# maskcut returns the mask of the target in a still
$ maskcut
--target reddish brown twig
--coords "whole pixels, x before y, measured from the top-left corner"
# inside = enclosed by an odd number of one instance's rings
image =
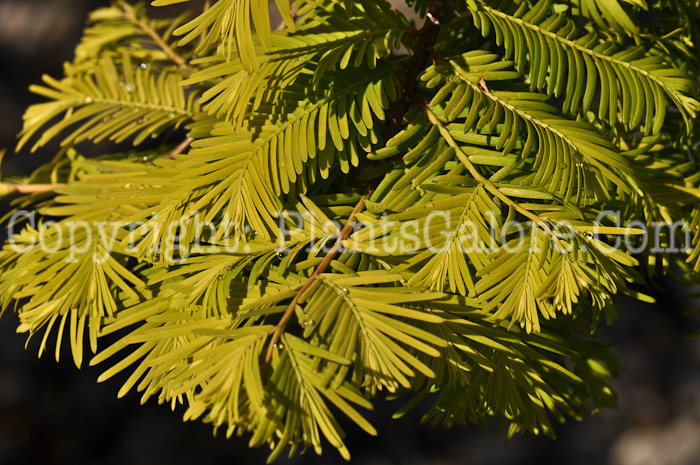
[[[299,10],[299,8],[295,7],[290,10],[290,15],[293,20],[296,20]],[[275,29],[275,31],[280,31],[284,30],[287,26],[285,21],[283,20],[282,20]]]
[[[275,331],[270,342],[264,361],[264,365],[262,371],[264,377],[266,368],[269,364],[272,358],[275,346],[278,342],[299,301],[306,290],[310,287],[320,274],[322,274],[337,254],[341,247],[344,240],[348,238],[350,234],[353,230],[357,221],[357,214],[364,209],[366,200],[368,199],[370,194],[368,193],[362,197],[353,210],[347,222],[333,246],[314,272],[297,292],[280,320],[275,327]]]
[[[0,191],[4,191],[7,193],[15,192],[21,194],[29,194],[49,192],[55,190],[56,188],[65,186],[65,184],[31,184],[17,185],[2,183]]]
[[[169,153],[164,156],[164,158],[169,159],[174,159],[178,155],[182,153],[189,148],[189,147],[195,139],[190,137],[188,137],[176,147]]]

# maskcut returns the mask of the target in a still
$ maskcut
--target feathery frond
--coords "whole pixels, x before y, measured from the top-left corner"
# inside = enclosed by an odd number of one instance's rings
[[[120,142],[135,135],[134,144],[139,144],[148,137],[156,137],[166,129],[178,127],[194,118],[198,114],[197,93],[186,93],[179,83],[182,77],[176,72],[164,70],[153,71],[145,64],[135,65],[128,54],[124,54],[120,64],[106,56],[95,69],[59,81],[44,75],[44,82],[49,86],[31,86],[30,90],[53,101],[29,107],[24,117],[24,126],[18,146],[18,151],[36,134],[42,129],[41,137],[32,147],[33,152],[64,131],[74,129],[62,141],[62,145],[73,145],[85,140],[97,142],[104,140]],[[60,121],[50,124],[58,117],[63,117]]]
[[[661,131],[669,99],[682,113],[689,129],[692,125],[692,119],[700,108],[700,103],[696,100],[697,84],[685,71],[668,66],[661,55],[650,55],[640,46],[624,49],[614,42],[601,40],[595,32],[580,35],[575,25],[563,13],[551,14],[553,0],[539,0],[532,8],[525,2],[516,4],[504,11],[495,8],[484,2],[469,1],[475,24],[486,37],[493,29],[497,44],[504,48],[506,58],[513,58],[518,70],[527,72],[533,90],[544,90],[551,95],[564,97],[563,111],[574,113],[587,113],[594,101],[598,101],[598,115],[615,125],[619,121],[632,131],[642,125],[646,134],[655,134]],[[597,83],[600,83],[600,96],[596,98]]]
[[[321,2],[313,14],[301,21],[295,32],[283,31],[273,33],[270,47],[265,51],[260,50],[260,68],[254,72],[247,69],[242,61],[219,56],[210,58],[201,63],[202,70],[193,74],[184,84],[197,84],[210,81],[216,82],[202,95],[202,100],[209,103],[205,107],[209,114],[232,121],[237,128],[249,110],[258,111],[260,103],[275,101],[279,93],[294,82],[306,69],[313,69],[313,88],[317,89],[323,84],[322,77],[328,72],[350,66],[359,67],[364,63],[372,70],[376,68],[378,60],[390,56],[393,48],[398,48],[408,27],[407,22],[384,1],[376,2],[356,2],[351,13],[338,7],[336,2]]]
[[[12,197],[7,241],[0,252],[0,306],[17,312],[20,332],[41,337],[40,356],[55,333],[57,360],[66,336],[75,364],[82,365],[84,339],[104,369],[99,382],[129,371],[118,395],[138,390],[143,399],[184,406],[184,420],[202,420],[231,435],[250,434],[250,446],[270,446],[270,460],[310,448],[319,454],[328,443],[349,459],[343,426],[349,421],[371,435],[377,431],[363,416],[378,395],[410,398],[395,416],[428,404],[423,420],[435,424],[498,423],[508,437],[523,431],[554,436],[555,424],[617,403],[608,378],[618,375],[620,363],[596,334],[601,322],[613,323],[619,294],[650,301],[640,288],[656,277],[682,269],[686,281],[697,284],[700,273],[700,170],[698,166],[698,73],[696,4],[684,1],[511,2],[426,0],[409,1],[425,22],[415,27],[387,1],[276,0],[285,23],[272,31],[267,0],[219,0],[190,15],[152,20],[146,8],[121,1],[95,12],[64,78],[44,77],[44,85],[30,88],[46,100],[27,109],[18,146],[39,150],[55,139],[63,145],[53,159],[26,178],[1,178],[0,195]],[[120,143],[133,138],[134,151],[86,157],[76,143]],[[648,9],[659,21],[636,21],[639,11]],[[187,0],[156,0],[156,7]],[[143,150],[148,137],[156,138],[153,148]]]
[[[252,25],[258,38],[263,45],[269,47],[270,41],[270,29],[269,2],[262,0],[217,0],[214,4],[207,8],[198,16],[174,31],[175,35],[183,36],[179,42],[180,46],[185,45],[201,37],[196,49],[196,54],[203,55],[212,50],[223,51],[227,58],[231,58],[234,44],[238,56],[246,69],[255,70],[259,67],[253,47]],[[294,29],[294,21],[290,13],[290,5],[288,0],[274,0],[288,28]],[[166,6],[187,1],[189,0],[153,0],[152,6]]]

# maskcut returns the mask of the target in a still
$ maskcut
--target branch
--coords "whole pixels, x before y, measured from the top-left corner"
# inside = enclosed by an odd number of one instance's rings
[[[65,186],[65,184],[28,184],[16,185],[4,183],[0,183],[0,195],[6,195],[10,193],[28,194],[43,193],[52,191],[57,188]]]
[[[284,331],[286,325],[293,314],[297,304],[304,293],[313,283],[319,275],[323,273],[340,250],[343,241],[348,238],[354,227],[357,221],[355,217],[364,209],[366,200],[370,197],[370,193],[366,193],[360,200],[355,207],[334,245],[314,272],[297,292],[289,306],[276,326],[265,357],[262,375],[264,376],[266,367],[269,365],[276,345]]]
[[[389,125],[387,138],[392,137],[399,132],[404,117],[410,108],[412,98],[416,88],[418,79],[420,75],[426,68],[426,63],[431,56],[432,49],[436,41],[443,21],[449,10],[449,6],[447,0],[431,0],[425,23],[418,33],[418,43],[408,66],[407,72],[402,84],[402,91],[389,121]]]
[[[409,69],[402,86],[402,91],[396,105],[392,116],[388,122],[389,138],[398,132],[404,117],[409,109],[419,76],[425,70],[426,64],[431,55],[431,50],[436,41],[440,28],[441,23],[449,9],[447,0],[433,0],[430,5],[425,24],[418,33],[419,41],[409,64]],[[261,372],[263,377],[273,355],[274,349],[302,296],[330,264],[340,250],[342,243],[351,233],[356,223],[357,214],[363,210],[366,202],[371,192],[365,194],[355,207],[346,224],[332,248],[314,272],[297,292],[278,323],[268,347]]]
[[[178,155],[182,154],[192,143],[196,139],[188,137],[181,142],[178,146],[173,149],[170,153],[166,154],[164,158],[169,159],[174,159]]]
[[[296,20],[299,11],[299,7],[295,7],[290,10],[290,15],[293,20]],[[285,29],[286,27],[286,23],[283,19],[274,30],[277,31],[281,31]]]

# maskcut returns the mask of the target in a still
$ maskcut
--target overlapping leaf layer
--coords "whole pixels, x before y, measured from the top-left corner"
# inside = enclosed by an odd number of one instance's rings
[[[554,435],[552,420],[579,419],[589,410],[616,405],[606,378],[617,375],[618,361],[596,335],[599,319],[615,320],[615,297],[622,294],[644,299],[637,285],[676,266],[696,281],[700,266],[700,173],[697,166],[698,58],[693,52],[700,10],[693,2],[433,0],[410,2],[426,24],[413,24],[384,0],[274,0],[283,22],[275,29],[267,0],[216,0],[200,12],[169,19],[149,19],[146,7],[120,2],[96,12],[62,79],[48,77],[32,90],[47,100],[27,109],[18,147],[44,148],[59,140],[59,154],[22,184],[2,184],[4,192],[20,192],[15,209],[36,208],[40,221],[13,222],[13,235],[0,253],[0,303],[18,312],[21,332],[41,336],[40,355],[54,343],[57,360],[65,334],[78,367],[85,358],[85,340],[104,370],[101,380],[127,373],[120,396],[131,390],[172,405],[185,404],[185,420],[203,419],[229,435],[250,433],[250,446],[270,445],[272,456],[329,443],[348,459],[342,425],[352,421],[370,434],[378,433],[365,417],[376,395],[404,396],[409,400],[396,416],[432,401],[423,420],[451,424],[500,422],[510,435],[523,431]],[[135,151],[89,158],[78,154],[86,142],[119,143],[133,140]],[[666,229],[653,241],[647,228],[660,222],[684,227]],[[671,28],[666,18],[676,9],[686,16],[681,28]],[[656,21],[637,21],[643,9],[655,14]],[[156,0],[155,7],[187,0]]]

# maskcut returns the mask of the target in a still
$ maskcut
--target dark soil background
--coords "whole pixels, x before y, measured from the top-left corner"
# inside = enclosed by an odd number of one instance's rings
[[[607,340],[619,342],[616,350],[628,370],[614,384],[620,398],[619,409],[601,412],[581,422],[559,426],[557,440],[521,435],[504,446],[503,439],[472,427],[447,429],[419,425],[417,414],[399,421],[389,420],[395,405],[383,402],[370,417],[380,433],[376,439],[348,427],[348,444],[353,455],[353,463],[365,465],[498,465],[502,464],[529,465],[692,465],[700,463],[700,341],[684,341],[683,335],[700,328],[700,321],[687,319],[682,311],[693,305],[679,297],[683,291],[663,282],[669,291],[657,294],[657,305],[621,302],[621,318],[613,327],[602,330]],[[0,465],[23,464],[117,465],[256,464],[265,462],[266,450],[248,451],[246,438],[214,438],[208,425],[181,422],[181,412],[151,403],[140,407],[137,394],[116,400],[119,380],[96,385],[99,368],[85,368],[79,372],[66,356],[59,365],[49,356],[37,360],[38,341],[31,341],[28,350],[24,350],[25,336],[16,334],[17,318],[9,311],[0,321]],[[0,147],[13,147],[24,107],[38,100],[26,90],[45,73],[59,77],[63,61],[70,60],[88,10],[108,3],[100,0],[0,0]],[[50,147],[40,153],[7,154],[1,173],[23,175],[56,152]],[[288,462],[294,464],[339,464],[344,462],[330,447],[323,458],[316,457],[311,451]]]

